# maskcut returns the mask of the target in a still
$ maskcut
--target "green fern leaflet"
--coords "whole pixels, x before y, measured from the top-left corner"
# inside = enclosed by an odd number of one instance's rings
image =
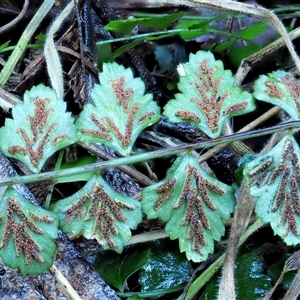
[[[103,72],[99,74],[100,85],[95,85],[92,91],[92,96],[93,104],[86,104],[76,124],[80,137],[80,142],[92,144],[99,143],[110,147],[125,156],[129,155],[136,139],[142,130],[160,120],[160,109],[154,100],[152,94],[144,94],[145,90],[145,86],[140,78],[134,78],[131,70],[115,63],[107,63],[103,65]]]
[[[195,55],[191,54],[188,63],[182,65],[183,69],[180,74],[180,80],[178,87],[181,92],[175,96],[176,99],[168,102],[164,109],[164,114],[168,117],[171,122],[187,122],[192,124],[201,130],[211,138],[219,137],[222,131],[223,126],[231,117],[248,113],[255,110],[254,99],[250,93],[244,92],[238,87],[234,85],[234,78],[230,70],[224,70],[223,63],[216,60],[211,52],[198,51]]]
[[[12,188],[7,188],[2,197],[0,203],[0,255],[4,263],[12,268],[19,268],[23,274],[41,274],[50,268],[53,263],[53,258],[56,251],[56,245],[54,241],[58,236],[58,223],[56,213],[47,211],[30,203]]]
[[[77,141],[77,135],[74,120],[69,113],[66,113],[66,105],[62,99],[57,99],[55,91],[52,89],[43,85],[39,85],[24,93],[24,103],[15,105],[12,110],[13,120],[6,118],[5,126],[0,129],[0,145],[3,152],[6,156],[12,157],[17,159],[24,163],[29,169],[36,173],[39,173],[47,159],[57,151],[68,146]]]
[[[60,226],[65,233],[80,234],[82,231],[85,238],[90,239],[96,239],[104,249],[112,249],[119,253],[123,250],[124,243],[129,241],[131,237],[131,229],[135,229],[142,220],[142,214],[140,202],[131,197],[120,194],[113,190],[104,180],[100,175],[94,175],[83,188],[73,195],[69,197],[59,201],[50,208],[59,214]]]
[[[291,133],[290,133],[270,151],[265,155],[254,160],[247,164],[243,172],[245,180],[247,180],[251,195],[257,197],[256,210],[256,214],[265,223],[270,223],[274,233],[279,235],[288,245],[295,245],[300,243],[300,167],[299,163],[300,155],[300,150],[298,145]]]
[[[229,219],[234,207],[235,202],[232,188],[209,176],[203,171],[197,161],[192,154],[188,153],[183,157],[178,158],[168,171],[166,180],[150,186],[144,189],[142,203],[144,212],[149,219],[158,218],[162,221],[167,223],[165,229],[172,239],[179,239],[180,250],[186,252],[187,258],[196,262],[205,261],[210,253],[213,253],[214,247],[214,240],[219,240],[226,230],[221,219]]]

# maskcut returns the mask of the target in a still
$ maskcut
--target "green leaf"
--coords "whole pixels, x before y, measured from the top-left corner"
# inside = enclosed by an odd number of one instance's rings
[[[229,219],[234,207],[234,202],[233,189],[217,180],[207,175],[201,168],[197,161],[192,154],[187,154],[183,157],[177,158],[173,165],[168,171],[166,180],[150,186],[144,189],[142,202],[143,210],[149,219],[158,218],[167,224],[165,230],[169,234],[171,239],[179,239],[180,251],[185,251],[188,258],[196,262],[205,261],[210,253],[214,251],[214,240],[219,240],[226,230],[221,219]]]
[[[39,85],[24,93],[24,103],[15,105],[12,110],[13,119],[6,119],[5,126],[0,129],[0,142],[1,148],[5,155],[15,158],[23,162],[33,172],[38,173],[42,168],[46,160],[57,151],[68,146],[77,141],[77,136],[74,121],[70,114],[65,112],[66,106],[62,99],[57,99],[55,91],[52,89],[43,85]]]
[[[76,126],[79,132],[81,142],[90,144],[101,143],[114,149],[124,156],[129,155],[134,143],[140,132],[160,119],[160,109],[156,103],[152,99],[152,94],[148,94],[144,95],[145,89],[144,84],[140,78],[134,78],[131,70],[115,63],[105,63],[103,66],[103,72],[99,74],[99,78],[101,85],[95,85],[91,93],[94,104],[86,104],[77,121]]]
[[[119,253],[123,250],[124,243],[129,241],[131,237],[131,233],[130,229],[135,229],[142,219],[141,205],[140,202],[131,197],[125,196],[114,191],[104,180],[100,175],[96,174],[89,180],[85,186],[73,195],[57,202],[50,208],[59,214],[60,226],[65,233],[72,233],[76,235],[81,233],[88,239],[96,239],[101,246],[105,249],[112,249]]]
[[[259,22],[248,26],[244,29],[237,33],[236,35],[242,39],[251,41],[259,35],[266,31],[266,30],[268,27],[266,23]]]
[[[299,168],[300,150],[298,145],[291,133],[285,137],[271,150],[267,154],[252,161],[244,168],[244,177],[248,184],[252,196],[257,197],[256,212],[257,217],[261,218],[264,223],[270,223],[274,233],[279,235],[288,245],[295,245],[300,243],[300,204],[299,200],[300,192],[299,186],[300,182],[300,172]]]
[[[0,53],[7,51],[6,49],[9,45],[10,44],[10,40],[0,45]]]
[[[235,38],[230,39],[219,43],[215,43],[209,44],[206,48],[205,46],[205,50],[213,50],[213,52],[221,52],[233,47],[233,46],[237,41],[239,39]]]
[[[49,269],[53,263],[53,258],[56,251],[56,245],[53,240],[57,238],[58,226],[57,216],[54,212],[49,212],[40,207],[31,204],[12,188],[7,188],[2,197],[0,203],[0,255],[4,264],[12,268],[19,268],[22,273],[31,275],[40,274]]]
[[[238,258],[237,262],[237,266],[235,274],[237,290],[237,293],[240,294],[239,299],[246,300],[261,300],[263,297],[272,287],[270,283],[271,279],[264,274],[264,266],[259,257],[251,252],[243,255]]]
[[[150,27],[157,28],[165,30],[169,25],[183,17],[186,13],[184,12],[178,12],[180,13],[175,13],[171,14],[152,17],[142,18],[132,18],[124,20],[118,20],[110,21],[104,28],[107,30],[118,32],[127,35],[131,33],[134,28],[138,25],[141,25],[145,27]]]
[[[181,93],[176,95],[174,100],[169,101],[164,108],[164,114],[168,117],[171,122],[187,122],[191,123],[212,138],[220,136],[223,126],[231,117],[251,112],[255,109],[254,99],[250,93],[244,92],[238,87],[234,85],[234,78],[230,70],[224,70],[222,61],[216,61],[212,53],[203,51],[199,51],[194,55],[190,55],[189,63],[183,64],[184,74],[180,75],[180,80],[178,87]]]
[[[296,79],[292,74],[281,70],[267,74],[269,76],[261,75],[256,81],[254,85],[254,91],[253,96],[259,100],[270,103],[274,105],[278,106],[284,110],[295,120],[299,120],[300,116],[300,92],[299,94],[300,86],[300,81]]]
[[[257,52],[263,48],[263,46],[257,44],[249,41],[247,45],[239,47],[237,46],[232,48],[228,54],[228,58],[231,64],[232,65],[237,68],[240,66],[242,60],[247,57]]]
[[[168,241],[159,241],[153,243],[151,259],[142,267],[140,273],[139,282],[142,287],[142,292],[156,291],[159,290],[161,291],[165,289],[167,290],[172,287],[176,287],[184,283],[188,282],[193,271],[191,265],[187,259],[185,255],[179,252],[178,248],[172,247],[172,243]]]
[[[227,13],[224,13],[220,14],[216,15],[218,16],[212,15],[214,16],[206,16],[201,19],[202,18],[195,20],[190,20],[179,22],[179,24],[174,28],[179,29],[188,29],[188,30],[181,33],[180,34],[181,38],[188,40],[196,38],[202,35],[208,34],[214,32],[222,35],[229,36],[233,36],[233,34],[232,34],[227,31],[222,31],[215,28],[209,25],[211,22],[221,20],[228,18],[229,14]]]
[[[60,170],[64,170],[65,169],[78,167],[85,166],[91,164],[96,163],[97,159],[95,156],[90,155],[86,155],[73,162],[65,162],[61,164]],[[71,182],[88,181],[94,174],[93,170],[92,172],[81,173],[74,175],[56,178],[55,181],[56,184],[61,183],[65,183],[65,182],[69,183]]]
[[[124,291],[127,283],[127,279],[134,273],[147,263],[151,256],[151,252],[149,247],[131,247],[133,246],[125,248],[122,254],[118,254],[114,252],[108,251],[99,253],[95,262],[94,266],[104,280],[110,284],[115,287],[120,291]]]
[[[138,45],[144,41],[144,38],[139,38],[131,42],[125,44],[116,50],[112,53],[112,59],[115,59],[127,51],[128,51]]]
[[[98,53],[101,53],[101,55],[98,55],[97,64],[99,66],[97,67],[102,69],[102,66],[104,62],[113,62],[112,45],[111,43],[108,43],[104,44],[99,44],[101,45],[96,44]]]
[[[264,274],[264,266],[260,260],[259,256],[249,252],[238,256],[236,261],[235,276],[235,284],[237,292],[237,299],[246,300],[261,300],[265,295],[272,287],[270,283],[272,279]],[[218,276],[214,276],[207,285],[205,290],[199,299],[199,300],[214,299],[218,291],[219,280]]]

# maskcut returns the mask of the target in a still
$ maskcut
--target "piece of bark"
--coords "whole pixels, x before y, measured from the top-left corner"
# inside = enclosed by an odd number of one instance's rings
[[[114,290],[109,287],[90,264],[84,258],[68,239],[65,234],[59,232],[59,238],[56,242],[58,247],[54,262],[54,264],[62,273],[82,299],[87,300],[116,300],[120,299]],[[41,275],[31,276],[24,276],[19,271],[0,264],[0,300],[15,299],[28,299],[32,300],[36,299],[59,300],[71,299],[65,293],[62,287],[56,281],[53,275],[48,271]],[[7,158],[0,151],[0,179],[8,177],[14,177],[18,175],[11,165]],[[38,205],[37,201],[25,185],[15,185],[14,187],[22,196],[33,204]]]

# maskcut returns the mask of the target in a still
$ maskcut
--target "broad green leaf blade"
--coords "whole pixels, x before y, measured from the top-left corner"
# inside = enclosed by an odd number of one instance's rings
[[[188,258],[196,262],[202,261],[206,260],[209,254],[213,252],[214,248],[214,240],[219,241],[225,230],[222,219],[229,219],[234,207],[234,197],[232,188],[209,176],[203,171],[197,161],[191,153],[177,159],[168,171],[167,179],[144,189],[142,202],[143,210],[149,219],[158,218],[164,222],[167,222],[165,230],[169,234],[171,239],[179,239],[180,251],[185,251]]]
[[[164,108],[164,114],[168,117],[171,122],[187,122],[191,123],[212,138],[220,136],[223,126],[231,117],[248,113],[255,109],[254,99],[250,93],[244,92],[238,87],[234,85],[234,78],[230,70],[224,70],[222,61],[216,61],[212,53],[203,51],[199,51],[194,55],[190,55],[189,63],[183,64],[183,73],[180,77],[178,87],[181,93],[176,95],[174,100],[169,101]]]
[[[271,284],[271,278],[264,274],[264,265],[259,257],[250,252],[238,257],[237,262],[237,266],[235,274],[236,281],[236,285],[239,296],[238,298],[244,300],[259,300],[263,298],[268,291],[272,288]]]
[[[257,52],[263,48],[263,46],[255,43],[256,42],[251,42],[250,44],[248,41],[249,44],[245,46],[236,46],[232,48],[228,54],[228,58],[231,65],[237,68],[240,66],[242,60],[253,54]]]
[[[253,249],[252,251],[238,256],[236,260],[235,277],[235,285],[237,292],[237,300],[261,300],[267,293],[272,287],[270,283],[272,278],[264,274],[264,266],[260,259],[257,255],[253,254]],[[218,292],[218,288],[220,280],[218,276],[214,276],[208,283],[204,291],[199,300],[214,299]]]
[[[74,124],[74,120],[69,113],[66,113],[66,105],[62,99],[57,99],[55,91],[52,89],[43,85],[39,85],[24,93],[24,103],[15,105],[12,110],[13,119],[6,119],[5,126],[0,129],[0,146],[5,155],[15,158],[21,161],[30,169],[36,173],[40,172],[46,160],[57,151],[68,146],[77,141],[76,129]]]
[[[96,260],[94,264],[95,269],[99,272],[100,276],[107,282],[115,287],[120,291],[124,291],[127,283],[127,279],[134,273],[147,263],[151,256],[151,252],[149,247],[142,247],[139,245],[134,247],[130,246],[125,248],[122,254],[118,254],[114,252],[108,251],[99,253]]]
[[[92,97],[94,104],[86,104],[77,121],[76,126],[79,132],[81,142],[90,144],[101,143],[112,148],[124,156],[129,155],[133,145],[140,132],[160,119],[160,109],[156,103],[152,99],[152,94],[148,94],[144,95],[145,89],[144,84],[140,78],[134,78],[131,70],[115,63],[104,63],[103,68],[103,72],[99,74],[100,85],[95,85],[92,91]]]
[[[193,271],[192,267],[190,263],[184,254],[180,253],[178,247],[174,246],[174,242],[166,241],[158,241],[153,243],[151,259],[142,267],[140,273],[139,282],[142,287],[141,292],[154,292],[158,290],[163,291],[164,289],[167,290],[173,287],[177,287],[184,283],[188,282]]]
[[[130,240],[131,236],[131,229],[135,229],[142,219],[141,205],[140,202],[130,197],[122,195],[114,191],[104,180],[101,176],[97,174],[92,177],[83,188],[73,195],[69,197],[59,201],[50,208],[59,214],[60,226],[65,233],[72,233],[76,235],[82,233],[88,239],[96,239],[101,246],[105,249],[112,249],[119,253],[123,250],[124,243]]]
[[[246,181],[247,180],[250,190],[252,196],[257,197],[256,210],[257,217],[261,218],[264,223],[270,223],[274,233],[279,235],[288,245],[295,245],[300,243],[300,202],[299,198],[300,194],[299,186],[300,182],[300,172],[299,168],[300,150],[292,134],[289,134],[270,151],[265,155],[255,159],[245,166],[243,174]]]
[[[150,27],[157,28],[165,30],[172,23],[178,20],[183,17],[186,13],[184,12],[178,12],[180,13],[176,13],[165,15],[156,16],[144,18],[131,18],[124,20],[114,20],[109,22],[105,27],[106,30],[114,31],[117,32],[122,33],[127,35],[131,33],[134,28],[139,25],[141,25],[145,27]]]
[[[265,75],[261,75],[256,81],[254,85],[254,92],[253,94],[256,99],[278,106],[284,110],[295,120],[299,120],[300,116],[300,81],[295,78],[292,74],[281,70]]]
[[[260,23],[255,23],[248,26],[244,29],[237,33],[236,36],[241,38],[242,39],[251,41],[261,34],[266,31],[268,27],[266,23],[258,22]]]
[[[4,263],[12,268],[19,268],[22,273],[31,275],[40,274],[49,269],[53,263],[53,258],[56,251],[56,245],[53,240],[57,238],[58,224],[56,213],[50,212],[43,209],[32,204],[26,200],[12,188],[7,188],[0,201],[0,209],[1,213],[0,218],[0,255]]]

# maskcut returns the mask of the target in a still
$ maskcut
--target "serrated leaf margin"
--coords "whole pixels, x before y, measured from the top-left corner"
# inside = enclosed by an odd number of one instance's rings
[[[253,94],[256,99],[278,106],[284,110],[295,120],[300,120],[300,81],[295,78],[291,73],[282,70],[278,70],[268,74],[269,75],[260,75],[258,79],[255,81]]]
[[[111,249],[121,254],[125,243],[129,241],[131,237],[131,229],[136,229],[137,225],[142,221],[142,214],[140,202],[131,197],[120,194],[113,190],[104,180],[101,175],[95,174],[86,184],[86,185],[73,195],[55,203],[49,208],[59,215],[59,221],[61,229],[66,233],[71,233],[77,235],[82,233],[85,238],[90,239],[96,239],[103,249]]]
[[[143,211],[147,216],[148,219],[158,218],[162,221],[167,223],[165,229],[169,234],[171,239],[179,239],[180,250],[186,252],[187,258],[196,262],[205,261],[214,248],[214,240],[218,241],[225,232],[225,228],[221,219],[229,219],[234,207],[234,197],[232,188],[213,178],[206,174],[201,168],[191,153],[177,159],[168,171],[167,178],[160,182],[145,188],[142,192],[142,203]],[[194,182],[190,185],[193,176],[197,178],[198,183]],[[203,187],[204,183],[208,186],[207,190]],[[195,215],[195,207],[198,212],[198,216]],[[198,184],[198,191],[195,185]],[[193,234],[196,234],[193,240]],[[196,232],[192,233],[193,229]]]
[[[1,149],[6,156],[15,158],[22,161],[32,172],[39,173],[47,159],[57,151],[70,145],[78,140],[73,118],[70,113],[66,112],[66,104],[62,99],[58,99],[54,90],[41,84],[33,87],[30,91],[26,91],[24,95],[24,102],[13,107],[12,112],[13,119],[6,119],[5,124],[0,130],[0,145]]]
[[[230,70],[224,70],[223,62],[215,59],[212,53],[200,50],[195,54],[191,54],[188,63],[181,65],[183,69],[178,86],[181,93],[175,95],[175,99],[170,101],[165,105],[163,114],[166,115],[171,122],[187,122],[192,124],[210,137],[215,138],[220,136],[224,125],[231,117],[249,113],[255,109],[254,99],[251,94],[234,85],[234,78]]]
[[[289,133],[270,151],[262,157],[258,157],[246,165],[243,172],[244,178],[247,182],[252,196],[257,198],[255,210],[257,215],[265,223],[270,223],[274,233],[279,235],[288,245],[296,245],[300,243],[300,188],[299,184],[300,180],[300,164],[299,166],[300,151],[299,147],[294,137]]]
[[[76,123],[80,141],[83,143],[93,144],[98,143],[108,146],[125,156],[129,155],[136,139],[142,130],[159,121],[160,117],[160,109],[154,100],[152,94],[145,94],[145,86],[140,78],[134,78],[131,69],[122,66],[114,62],[112,63],[103,63],[103,72],[99,73],[99,78],[100,84],[96,84],[91,92],[93,104],[86,104]]]
[[[0,206],[1,213],[0,218],[0,255],[4,263],[11,268],[19,268],[22,274],[28,274],[32,275],[41,274],[50,268],[53,263],[53,259],[56,251],[56,246],[54,239],[58,238],[58,223],[56,213],[50,212],[32,204],[25,199],[12,188],[7,188],[1,197]]]

